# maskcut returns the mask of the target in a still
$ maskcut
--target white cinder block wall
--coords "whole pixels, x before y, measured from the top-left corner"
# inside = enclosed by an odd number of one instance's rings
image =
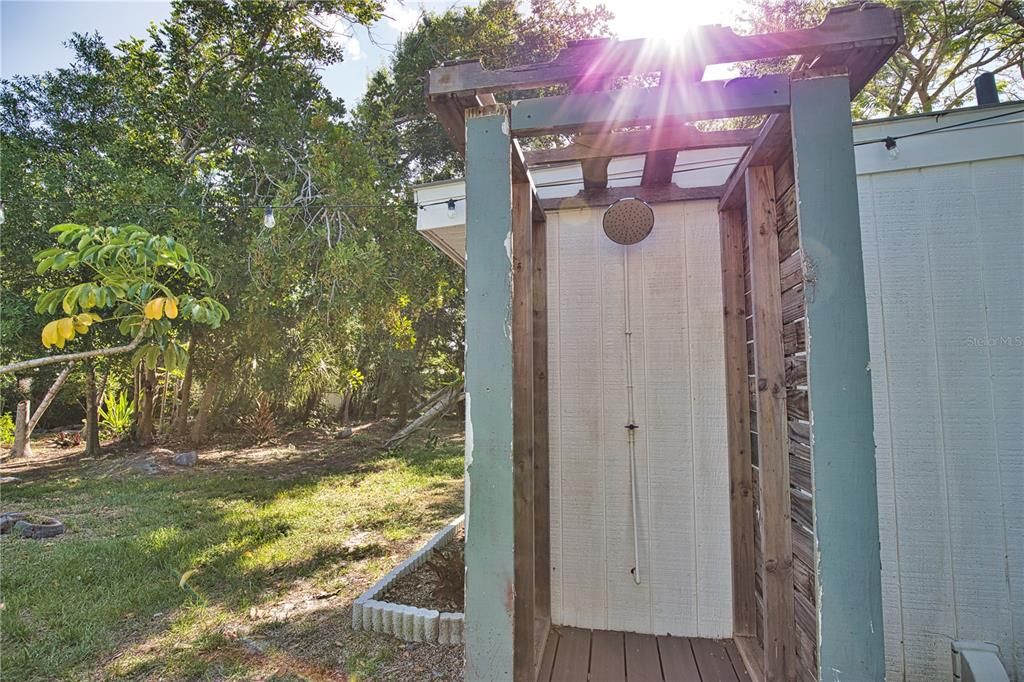
[[[635,585],[630,572],[634,558],[628,457],[624,327],[623,247],[610,241],[601,230],[602,208],[565,210],[549,214],[548,223],[552,617],[555,623],[593,628],[708,637],[728,637],[732,635],[731,576],[720,256],[716,201],[655,205],[656,224],[649,238],[629,249],[630,294],[639,487],[640,586]]]

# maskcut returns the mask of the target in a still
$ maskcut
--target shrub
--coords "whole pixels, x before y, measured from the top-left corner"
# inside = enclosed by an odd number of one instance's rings
[[[0,417],[0,444],[6,445],[13,443],[15,426],[14,420],[10,414],[2,414]]]
[[[114,436],[121,436],[130,432],[134,415],[134,401],[128,400],[128,391],[124,390],[119,393],[109,391],[105,393],[103,403],[98,408],[100,426],[103,431]]]

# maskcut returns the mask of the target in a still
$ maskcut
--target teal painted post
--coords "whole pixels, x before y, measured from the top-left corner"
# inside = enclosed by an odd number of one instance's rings
[[[466,489],[467,532],[466,537],[465,636],[466,656],[465,679],[470,682],[511,679],[513,667],[514,549],[513,522],[513,381],[511,324],[512,306],[512,209],[511,142],[507,107],[501,104],[466,112],[466,170],[467,220],[466,253]]]
[[[858,203],[850,111],[848,77],[844,74],[793,79],[791,116],[800,238],[804,256],[809,392],[811,416],[815,526],[817,541],[817,573],[819,600],[819,680],[884,680],[884,663],[879,540],[867,320]]]

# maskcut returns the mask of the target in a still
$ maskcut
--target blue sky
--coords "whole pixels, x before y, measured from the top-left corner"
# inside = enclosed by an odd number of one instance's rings
[[[149,23],[168,18],[171,3],[157,0],[0,0],[0,75],[5,76],[36,73],[66,65],[71,53],[61,44],[74,32],[98,31],[110,45],[130,36],[144,36]],[[348,27],[339,23],[337,37],[345,46],[346,58],[344,62],[326,69],[324,75],[326,86],[351,106],[362,95],[368,76],[387,61],[398,37],[413,26],[422,10],[440,12],[454,5],[476,4],[477,0],[388,0],[385,18],[370,29]],[[685,26],[712,23],[732,25],[737,8],[744,0],[605,0],[604,4],[617,15],[612,28],[620,38],[649,37],[671,38],[678,35]],[[591,6],[598,0],[581,0],[581,4]],[[651,21],[652,15],[662,20]]]

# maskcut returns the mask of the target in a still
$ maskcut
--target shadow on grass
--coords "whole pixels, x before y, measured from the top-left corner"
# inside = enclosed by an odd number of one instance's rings
[[[68,534],[45,543],[3,537],[0,596],[5,605],[0,631],[5,680],[81,678],[117,648],[130,653],[134,643],[159,639],[160,647],[137,672],[176,659],[183,670],[159,669],[153,676],[186,679],[206,677],[207,654],[171,656],[166,647],[208,653],[218,647],[217,623],[244,620],[250,608],[262,607],[288,593],[298,580],[312,581],[315,588],[338,594],[329,608],[344,611],[360,589],[403,558],[415,538],[430,534],[461,510],[462,446],[450,444],[435,448],[417,448],[351,457],[319,451],[308,457],[332,466],[307,469],[249,460],[172,475],[93,479],[85,476],[4,487],[4,508],[55,514],[66,522]],[[346,666],[368,667],[383,650],[362,654],[357,648],[334,657]],[[216,664],[215,678],[232,666],[247,665],[251,651]],[[340,627],[345,618],[337,614],[324,621]]]

